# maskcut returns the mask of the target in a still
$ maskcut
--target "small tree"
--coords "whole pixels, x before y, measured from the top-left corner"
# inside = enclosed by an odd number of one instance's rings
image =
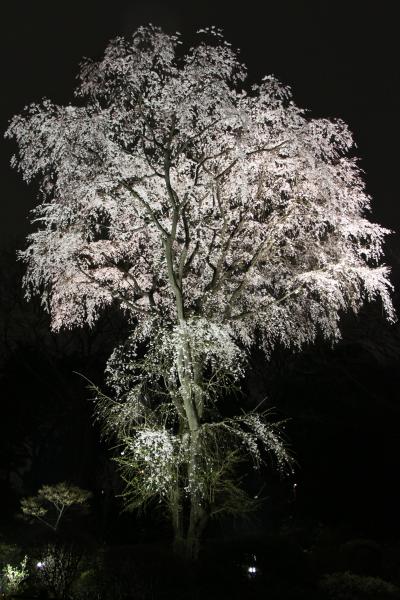
[[[24,515],[35,518],[51,529],[56,532],[65,513],[73,506],[78,506],[83,507],[87,505],[87,501],[91,497],[91,493],[76,486],[64,482],[52,485],[45,485],[40,488],[36,496],[21,499],[21,508]]]
[[[29,575],[27,565],[28,558],[26,555],[17,567],[7,563],[3,568],[0,574],[0,594],[4,593],[7,595],[12,595],[21,592]]]
[[[236,53],[214,28],[198,32],[205,39],[183,54],[179,35],[167,35],[156,27],[139,28],[130,39],[117,38],[109,44],[100,62],[83,61],[77,90],[78,106],[57,106],[48,100],[28,106],[22,115],[14,117],[6,134],[18,141],[19,153],[12,161],[28,182],[37,177],[42,201],[33,214],[38,226],[21,258],[27,263],[26,294],[39,293],[56,329],[93,324],[106,306],[118,305],[126,317],[129,336],[115,351],[106,366],[111,395],[98,394],[97,414],[108,434],[120,442],[119,462],[127,484],[126,505],[134,508],[156,498],[165,504],[173,522],[176,543],[192,556],[197,554],[201,532],[210,514],[248,509],[249,505],[234,474],[238,462],[252,457],[257,467],[267,451],[284,471],[290,462],[277,427],[270,424],[267,414],[244,413],[225,419],[218,412],[218,398],[240,381],[250,348],[260,346],[268,355],[277,344],[297,348],[314,341],[318,334],[330,340],[338,340],[340,315],[347,310],[357,312],[365,301],[380,298],[389,319],[393,319],[387,268],[379,264],[386,230],[366,219],[370,204],[356,160],[349,155],[354,140],[341,120],[311,119],[293,103],[290,90],[270,75],[247,91],[242,87],[246,72]]]
[[[36,576],[41,587],[48,591],[52,596],[58,600],[63,600],[70,597],[69,592],[78,572],[78,568],[81,560],[81,554],[76,547],[69,545],[57,545],[51,544],[44,548],[37,566]]]

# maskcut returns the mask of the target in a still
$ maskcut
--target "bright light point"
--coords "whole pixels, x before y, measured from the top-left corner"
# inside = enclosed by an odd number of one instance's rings
[[[45,563],[41,561],[39,561],[38,563],[37,561],[36,567],[40,569],[42,569],[45,565]]]
[[[252,566],[248,567],[248,573],[251,574],[255,574],[257,572],[257,568],[255,566]]]

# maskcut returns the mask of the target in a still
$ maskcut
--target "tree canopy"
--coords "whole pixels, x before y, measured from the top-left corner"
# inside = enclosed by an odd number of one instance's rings
[[[37,519],[41,522],[55,531],[57,531],[61,520],[66,511],[72,506],[77,505],[84,507],[91,496],[91,493],[76,486],[65,482],[52,485],[43,485],[38,491],[36,496],[29,497],[21,499],[21,509],[24,515]]]

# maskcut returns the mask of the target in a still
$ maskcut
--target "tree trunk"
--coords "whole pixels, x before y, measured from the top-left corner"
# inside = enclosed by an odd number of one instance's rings
[[[203,499],[196,485],[196,472],[198,469],[198,460],[199,428],[190,432],[190,455],[187,467],[188,479],[194,486],[190,493],[190,504],[188,508],[187,524],[186,531],[184,549],[184,558],[188,561],[192,561],[197,560],[200,549],[201,538],[206,525],[208,516],[205,508]]]
[[[190,509],[189,522],[185,543],[185,552],[187,560],[197,560],[199,554],[202,535],[208,520],[208,516],[200,500],[197,496],[192,496]]]
[[[173,550],[176,555],[181,556],[185,555],[184,517],[181,495],[181,491],[179,487],[179,481],[178,481],[170,502],[170,508],[173,531],[174,536],[173,545]]]
[[[171,515],[174,535],[173,544],[173,551],[176,556],[188,562],[196,561],[198,557],[201,545],[201,539],[208,520],[208,515],[199,498],[198,495],[193,495],[190,500],[190,504],[187,511],[185,520],[182,508],[174,507],[171,510]]]
[[[203,401],[201,389],[201,383],[202,365],[193,363],[189,340],[185,339],[178,357],[178,374],[181,387],[180,391],[185,417],[185,421],[182,428],[189,437],[189,456],[187,466],[187,478],[193,489],[190,492],[190,499],[184,516],[182,499],[184,493],[177,484],[177,502],[173,501],[171,506],[174,535],[174,551],[186,560],[192,561],[197,559],[199,554],[201,537],[206,525],[208,516],[200,493],[196,488],[196,472],[198,468],[199,437],[203,407]],[[179,321],[184,325],[184,318]]]

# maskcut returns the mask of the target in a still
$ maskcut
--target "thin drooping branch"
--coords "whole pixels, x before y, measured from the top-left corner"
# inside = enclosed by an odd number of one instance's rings
[[[128,306],[132,308],[134,312],[138,312],[144,314],[148,314],[149,311],[138,305],[125,294],[120,290],[114,288],[112,284],[108,284],[103,281],[99,281],[95,276],[91,275],[89,271],[83,269],[78,262],[76,265],[79,271],[88,279],[96,285],[107,290],[113,298],[121,300]]]
[[[287,144],[289,140],[285,140],[271,147],[265,147],[259,148],[245,153],[245,157],[248,158],[257,154],[264,153],[269,152],[267,153],[273,152],[281,148],[285,144]],[[238,163],[240,159],[236,158],[221,172],[214,176],[214,180],[219,180],[229,173],[234,166]]]

